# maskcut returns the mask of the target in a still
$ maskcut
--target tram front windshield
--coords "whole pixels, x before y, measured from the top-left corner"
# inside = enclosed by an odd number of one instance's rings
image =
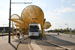
[[[38,26],[30,26],[30,32],[38,32],[38,28],[39,30]]]

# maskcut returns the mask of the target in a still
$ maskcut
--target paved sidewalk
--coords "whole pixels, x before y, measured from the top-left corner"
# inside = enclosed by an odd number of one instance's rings
[[[65,36],[71,38],[75,38],[75,35],[71,34],[66,34],[60,33],[59,35]]]
[[[0,37],[0,50],[16,50],[19,40],[20,39],[16,38],[16,37],[15,35],[13,40],[11,35],[11,43],[9,45],[8,40],[8,36],[4,36],[2,37],[4,38]],[[25,37],[26,37],[26,36],[25,35]],[[21,36],[21,38],[22,38],[22,37]]]
[[[18,43],[13,41],[16,40],[11,38],[11,44],[8,43],[8,36],[4,36],[2,37],[4,38],[0,37],[0,50],[15,50],[16,46]]]

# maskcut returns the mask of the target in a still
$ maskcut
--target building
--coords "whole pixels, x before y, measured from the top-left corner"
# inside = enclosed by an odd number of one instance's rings
[[[0,27],[0,33],[5,32],[3,33],[8,33],[9,31],[9,27]],[[12,30],[12,28],[10,29]],[[11,32],[12,32],[13,31],[11,31]]]

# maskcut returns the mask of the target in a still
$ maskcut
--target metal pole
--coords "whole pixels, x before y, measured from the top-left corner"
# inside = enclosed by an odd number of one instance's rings
[[[8,42],[9,44],[11,39],[10,38],[11,26],[11,0],[10,1],[10,2],[9,6],[10,4],[9,9],[9,33]]]
[[[41,25],[42,33],[42,38],[44,38],[44,27],[45,26]]]
[[[22,33],[22,27],[21,29],[21,35]]]
[[[70,37],[72,37],[71,31],[71,27],[70,30]]]
[[[14,38],[14,26],[12,21],[12,38]]]
[[[10,36],[11,28],[11,0],[10,1],[9,6],[10,4],[9,9],[9,33],[8,42],[9,44],[11,40]],[[33,2],[29,3],[30,2],[26,3],[23,4],[31,4]],[[12,4],[13,4],[13,3],[12,2]],[[19,4],[20,4],[20,3],[19,2]]]

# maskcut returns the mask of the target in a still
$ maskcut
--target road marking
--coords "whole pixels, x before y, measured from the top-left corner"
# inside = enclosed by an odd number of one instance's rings
[[[28,41],[28,46],[30,50],[32,50],[31,45],[30,47],[30,42],[31,40]]]

